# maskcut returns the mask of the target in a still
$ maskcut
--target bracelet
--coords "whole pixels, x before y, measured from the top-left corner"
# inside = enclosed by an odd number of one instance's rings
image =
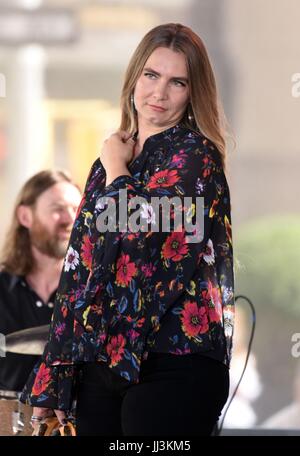
[[[33,422],[39,422],[43,421],[44,418],[42,417],[32,415],[30,421]]]

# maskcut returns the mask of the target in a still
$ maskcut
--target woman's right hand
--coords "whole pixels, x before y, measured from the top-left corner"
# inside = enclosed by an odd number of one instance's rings
[[[59,421],[62,425],[66,425],[67,419],[65,412],[61,410],[55,410],[48,408],[38,407],[34,407],[33,410],[33,417],[39,418],[42,420],[49,417],[56,415]]]

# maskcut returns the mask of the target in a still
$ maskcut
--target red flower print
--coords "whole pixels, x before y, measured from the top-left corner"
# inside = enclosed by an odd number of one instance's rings
[[[45,391],[51,379],[50,372],[50,368],[46,367],[45,363],[42,363],[36,376],[34,384],[32,389],[32,393],[34,396],[38,396]]]
[[[209,320],[212,322],[220,322],[222,319],[222,310],[221,295],[219,287],[213,287],[212,281],[208,281],[208,292],[211,297],[211,302],[212,306],[209,306],[208,310],[209,314]]]
[[[178,168],[183,168],[183,167],[185,164],[186,159],[187,155],[184,151],[184,149],[181,149],[178,153],[178,154],[173,155],[171,164],[177,167]]]
[[[162,257],[165,259],[171,259],[174,261],[181,261],[188,252],[188,246],[186,242],[185,235],[184,231],[181,232],[172,232],[165,242],[162,248]]]
[[[150,262],[151,263],[146,264],[141,267],[142,272],[144,273],[145,277],[151,277],[157,268]]]
[[[68,312],[68,307],[65,305],[64,304],[61,308],[61,310],[64,320],[67,316]]]
[[[136,324],[136,328],[137,327],[139,328],[143,326],[145,319],[143,316],[141,319],[137,320]]]
[[[181,319],[182,323],[182,328],[185,334],[190,338],[207,332],[209,328],[206,307],[198,307],[196,302],[187,301],[184,306],[182,313]]]
[[[62,337],[62,333],[63,334],[66,327],[66,323],[62,323],[58,322],[55,327],[54,330],[55,337],[59,342],[61,335]]]
[[[88,235],[84,235],[83,238],[83,242],[81,248],[81,255],[83,265],[89,270],[91,271],[92,267],[92,256],[93,244],[92,244]]]
[[[213,287],[212,281],[208,281],[208,288],[207,290],[202,292],[202,298],[207,309],[208,314],[210,322],[220,322],[222,319],[222,308],[221,295],[219,287]]]
[[[181,179],[180,178],[177,174],[177,170],[164,170],[156,173],[150,178],[148,184],[147,182],[147,187],[148,189],[152,189],[162,187],[168,187],[172,186],[177,182]]]
[[[137,269],[134,262],[130,262],[130,258],[129,255],[122,254],[122,255],[117,261],[117,270],[116,279],[117,285],[122,286],[124,287],[128,285],[133,277],[136,273]]]
[[[133,329],[131,329],[127,332],[128,338],[129,336],[130,341],[134,341],[136,338],[140,336],[140,333],[139,333]]]
[[[138,237],[139,233],[129,233],[131,234],[126,233],[126,237],[129,241],[133,240]],[[123,237],[125,237],[124,235]]]
[[[204,165],[206,166],[203,171],[203,177],[205,178],[211,174],[211,168],[209,167],[210,163],[210,161],[208,157],[205,157],[203,160]]]
[[[111,359],[110,367],[111,366],[116,366],[121,360],[123,356],[124,352],[124,348],[126,341],[126,340],[120,333],[119,335],[111,337],[110,341],[107,346],[106,348],[107,352]]]

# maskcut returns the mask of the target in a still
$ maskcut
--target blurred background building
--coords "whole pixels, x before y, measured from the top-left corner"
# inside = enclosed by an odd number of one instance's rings
[[[260,387],[259,395],[252,394],[252,427],[261,423],[293,401],[292,383],[298,360],[291,355],[292,334],[300,331],[300,203],[299,194],[300,144],[300,98],[292,96],[292,75],[300,72],[300,2],[294,0],[138,0],[0,0],[0,196],[1,218],[0,241],[2,243],[17,192],[27,178],[42,168],[57,167],[68,169],[83,186],[92,162],[97,158],[103,140],[118,127],[120,118],[119,99],[125,69],[138,42],[149,29],[161,23],[180,22],[192,27],[206,43],[216,74],[219,89],[227,116],[235,135],[237,148],[230,147],[228,163],[228,179],[231,187],[233,228],[235,244],[237,292],[247,294],[257,308],[257,329],[253,349]],[[247,315],[243,327],[251,327],[251,314]],[[244,379],[243,390],[247,390],[249,376]],[[237,342],[237,352],[242,352]]]

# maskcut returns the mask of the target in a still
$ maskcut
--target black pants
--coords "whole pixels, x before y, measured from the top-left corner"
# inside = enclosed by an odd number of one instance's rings
[[[147,360],[141,363],[140,384],[133,384],[112,372],[110,368],[104,363],[90,363],[84,365],[82,377],[78,390],[76,415],[77,435],[118,436],[156,436],[160,435],[185,436],[210,435],[219,417],[228,396],[229,386],[229,375],[228,368],[219,362],[199,354],[176,355],[157,353],[150,353]]]

